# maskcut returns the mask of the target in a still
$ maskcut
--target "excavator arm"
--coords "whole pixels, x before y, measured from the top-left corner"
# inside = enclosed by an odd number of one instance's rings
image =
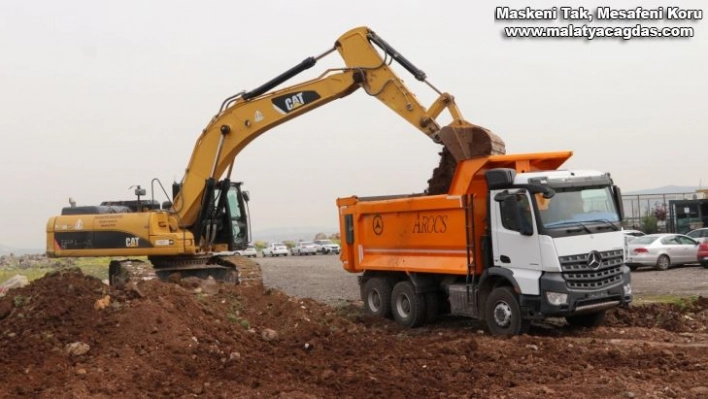
[[[240,93],[225,100],[221,108],[203,131],[196,144],[179,190],[173,201],[171,225],[181,229],[188,228],[198,235],[201,228],[201,214],[205,203],[211,203],[211,199],[205,191],[226,172],[230,175],[235,157],[253,140],[273,127],[328,103],[333,100],[347,96],[360,88],[383,103],[433,140],[444,143],[457,160],[480,155],[504,154],[504,143],[491,133],[464,120],[451,95],[439,91],[426,80],[426,75],[372,31],[364,26],[348,31],[337,40],[333,48],[317,57],[311,57],[254,90]],[[327,70],[317,78],[279,90],[272,91],[276,86],[314,66],[320,59],[337,50],[345,62],[345,67]],[[417,79],[426,83],[439,94],[438,99],[426,109],[389,66],[392,59],[396,61]],[[446,108],[451,114],[454,121],[442,129],[436,120]],[[384,51],[382,56],[374,46]]]

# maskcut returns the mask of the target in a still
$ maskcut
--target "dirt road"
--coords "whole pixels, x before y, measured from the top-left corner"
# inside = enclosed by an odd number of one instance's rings
[[[331,304],[335,304],[342,300],[359,300],[359,291],[356,276],[343,270],[338,255],[318,255],[302,257],[256,258],[257,262],[262,266],[264,285],[277,288],[291,295],[303,298],[311,298]],[[663,272],[645,268],[632,272],[633,291],[637,302],[650,302],[667,295],[674,295],[682,297],[708,296],[708,270],[699,266],[684,266],[671,269]]]

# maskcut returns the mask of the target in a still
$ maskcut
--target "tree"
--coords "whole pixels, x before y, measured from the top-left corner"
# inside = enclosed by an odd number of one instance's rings
[[[659,221],[663,222],[666,220],[667,216],[667,206],[665,203],[661,204],[657,203],[656,202],[652,211],[652,215]]]
[[[647,234],[652,234],[658,232],[658,222],[657,217],[652,214],[651,212],[647,211],[647,212],[641,221],[642,226],[641,230]]]

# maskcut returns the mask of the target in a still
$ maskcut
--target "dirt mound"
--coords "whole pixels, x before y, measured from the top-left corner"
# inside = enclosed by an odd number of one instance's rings
[[[694,301],[686,301],[675,304],[647,304],[640,307],[635,307],[628,309],[619,308],[609,313],[606,324],[617,327],[632,327],[657,328],[673,332],[705,332],[708,328],[708,298],[700,297]]]
[[[29,397],[37,398],[190,397],[222,398],[241,397],[318,398],[497,397],[529,398],[542,397],[698,397],[708,393],[708,337],[696,335],[674,335],[668,330],[635,329],[632,323],[643,318],[641,308],[616,313],[610,326],[591,331],[561,327],[549,330],[536,326],[529,335],[504,339],[491,337],[479,329],[479,323],[457,318],[444,318],[434,326],[404,331],[392,322],[362,317],[358,305],[335,309],[311,300],[296,299],[254,283],[234,286],[182,280],[177,283],[145,281],[117,290],[75,269],[54,272],[22,288],[13,290],[0,301],[0,375],[0,398]],[[699,301],[701,308],[693,314],[704,314],[705,300]],[[645,339],[636,343],[638,331]],[[665,312],[657,306],[656,317]]]

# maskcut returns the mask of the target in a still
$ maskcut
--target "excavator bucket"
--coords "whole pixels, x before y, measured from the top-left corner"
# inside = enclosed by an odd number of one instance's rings
[[[440,140],[457,162],[467,159],[483,156],[505,154],[505,144],[502,139],[490,131],[480,126],[470,124],[463,126],[446,126],[442,128],[438,134]]]
[[[501,138],[487,129],[471,124],[456,126],[445,126],[439,131],[438,136],[444,147],[440,154],[440,163],[433,171],[433,176],[428,181],[427,193],[431,195],[448,193],[458,162],[468,159],[484,156],[505,154],[505,144]]]

